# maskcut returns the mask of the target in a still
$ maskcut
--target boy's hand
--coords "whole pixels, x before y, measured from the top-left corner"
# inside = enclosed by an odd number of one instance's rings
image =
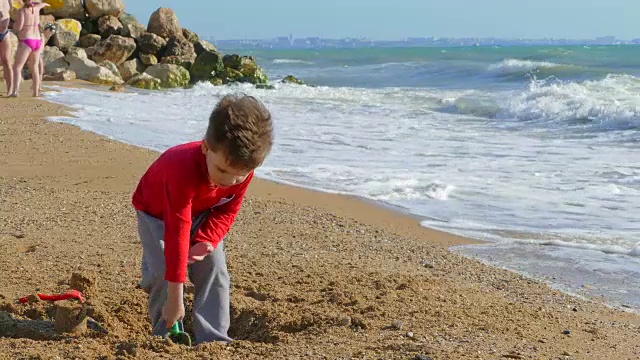
[[[183,284],[179,283],[169,282],[167,296],[167,300],[165,304],[162,309],[162,317],[165,322],[166,328],[171,328],[175,322],[185,317],[185,310],[183,300]]]
[[[208,255],[214,251],[214,247],[210,243],[206,242],[199,242],[194,245],[190,248],[189,254],[188,263],[191,264],[197,261],[201,261]]]

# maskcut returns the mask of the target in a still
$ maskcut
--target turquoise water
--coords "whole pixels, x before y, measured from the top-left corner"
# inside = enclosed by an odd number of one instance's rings
[[[258,173],[260,177],[326,191],[355,195],[397,206],[423,219],[422,225],[489,241],[490,245],[458,248],[454,250],[548,281],[554,286],[585,295],[603,296],[613,304],[640,307],[640,47],[633,46],[579,47],[507,47],[286,50],[243,50],[239,53],[254,55],[277,89],[261,90],[245,85],[216,87],[202,83],[190,89],[161,92],[133,91],[121,94],[64,89],[59,93],[47,93],[48,98],[77,108],[76,118],[62,120],[120,140],[159,150],[202,136],[212,106],[223,94],[240,91],[260,97],[271,108],[276,126],[276,143],[272,153]],[[285,85],[277,80],[292,73],[313,86]]]

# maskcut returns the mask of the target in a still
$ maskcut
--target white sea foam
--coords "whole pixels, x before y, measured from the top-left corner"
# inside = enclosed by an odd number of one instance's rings
[[[564,65],[543,61],[537,61],[516,59],[510,58],[511,59],[506,59],[494,64],[489,65],[488,69],[493,72],[505,74],[518,73],[539,69],[559,67]]]
[[[313,62],[297,59],[275,59],[271,62],[274,64],[305,64],[309,65],[314,63]]]

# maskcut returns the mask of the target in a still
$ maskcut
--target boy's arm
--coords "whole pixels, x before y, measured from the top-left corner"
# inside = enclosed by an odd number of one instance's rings
[[[170,282],[181,283],[185,282],[187,275],[187,266],[190,238],[191,216],[191,200],[193,197],[189,190],[190,186],[176,178],[175,180],[165,185],[165,209],[163,214],[165,226],[164,236],[165,274],[165,280]]]
[[[248,187],[253,177],[253,171],[238,188],[235,193],[234,198],[230,201],[213,209],[198,231],[195,236],[194,241],[199,242],[205,241],[210,243],[215,247],[224,237],[230,229],[234,222],[236,217],[239,212]]]

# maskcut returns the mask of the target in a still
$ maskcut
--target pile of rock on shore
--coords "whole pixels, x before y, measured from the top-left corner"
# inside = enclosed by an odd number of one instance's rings
[[[41,15],[41,25],[43,29],[48,23],[56,23],[57,31],[45,39],[47,45],[43,51],[45,70],[45,80],[64,81],[79,79],[100,84],[115,85],[114,89],[123,89],[123,84],[149,90],[187,87],[199,81],[208,81],[215,85],[235,83],[251,83],[261,88],[271,88],[263,69],[259,67],[253,57],[221,53],[210,43],[199,38],[197,34],[180,26],[176,14],[170,8],[159,8],[151,15],[147,26],[141,25],[135,17],[125,12],[123,0],[66,0],[58,6],[45,7],[46,15]],[[287,83],[303,84],[291,74],[280,81]],[[16,34],[11,34],[13,47],[17,46]]]

